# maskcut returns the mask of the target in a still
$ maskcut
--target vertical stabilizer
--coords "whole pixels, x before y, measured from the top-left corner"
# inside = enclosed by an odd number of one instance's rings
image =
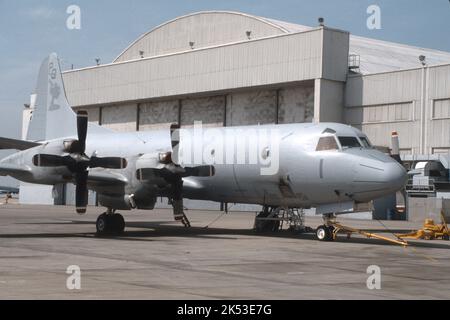
[[[65,137],[75,136],[77,127],[76,120],[76,115],[73,111],[67,100],[59,62],[57,55],[53,53],[43,61],[39,73],[36,91],[36,103],[30,123],[27,135],[27,140],[47,140]],[[89,124],[89,132],[90,134],[111,132],[109,130],[94,124]]]

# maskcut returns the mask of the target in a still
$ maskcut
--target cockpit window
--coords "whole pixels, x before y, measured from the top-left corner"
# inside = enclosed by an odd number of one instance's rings
[[[340,143],[343,149],[344,148],[358,148],[362,147],[360,143],[356,137],[338,137]]]
[[[369,138],[364,137],[360,137],[360,139],[362,143],[365,148],[372,148],[372,146],[368,139]]]
[[[319,139],[316,149],[316,151],[334,150],[338,150],[339,149],[336,141],[334,137],[335,136],[324,136]]]

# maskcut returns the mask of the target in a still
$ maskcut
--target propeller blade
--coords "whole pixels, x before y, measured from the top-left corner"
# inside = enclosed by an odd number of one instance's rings
[[[127,167],[127,160],[123,158],[117,157],[90,157],[89,167],[94,168],[98,168],[98,167],[110,169],[123,169]]]
[[[141,168],[136,171],[136,178],[141,181],[152,180],[156,178],[161,178],[167,181],[168,182],[175,180],[179,177],[178,176],[165,168],[161,169],[151,168]]]
[[[33,158],[33,164],[38,167],[55,167],[66,166],[67,164],[67,159],[64,157],[58,155],[44,154],[36,154]]]
[[[76,174],[75,178],[76,182],[76,209],[77,213],[82,214],[86,213],[86,210],[88,202],[88,191],[87,187],[88,171],[82,171],[77,173]]]
[[[215,170],[214,166],[200,166],[196,167],[188,167],[184,168],[185,170],[185,174],[184,172],[183,177],[187,177],[191,176],[196,177],[211,177],[215,175]]]
[[[136,170],[136,177],[139,181],[143,181],[148,180],[153,177],[155,176],[154,171],[152,171],[156,169],[146,168],[143,168]]]
[[[401,164],[403,164],[401,159],[400,156],[399,140],[398,133],[395,131],[393,131],[391,135],[391,157]]]
[[[77,114],[77,128],[79,149],[78,152],[80,153],[84,153],[85,151],[87,133],[88,123],[88,113],[85,111],[78,111]]]
[[[401,165],[404,166],[404,164],[400,157],[399,138],[397,131],[393,131],[391,135],[391,157],[395,160]],[[408,212],[407,205],[407,199],[408,197],[407,194],[405,185],[397,194],[400,193],[403,201],[404,210],[403,214],[407,215],[407,210]],[[396,207],[398,208],[398,197],[396,197],[397,199],[397,203]]]

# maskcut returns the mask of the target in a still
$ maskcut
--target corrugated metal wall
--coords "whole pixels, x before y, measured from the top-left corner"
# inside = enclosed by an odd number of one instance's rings
[[[374,105],[403,102],[407,101],[420,100],[421,92],[421,69],[403,71],[377,74],[362,76],[350,76],[347,81],[346,85],[345,104],[346,107],[356,107]]]
[[[427,93],[426,97],[427,105],[426,138],[425,148],[430,152],[443,153],[450,153],[450,81],[450,64],[438,67],[430,67],[427,76]]]
[[[345,111],[344,116],[345,122],[360,128],[367,134],[374,144],[388,146],[390,145],[390,135],[392,131],[397,131],[400,136],[400,148],[403,153],[431,153],[435,152],[446,153],[450,148],[450,65],[435,66],[402,71],[360,76],[353,76],[348,79],[345,92]]]
[[[341,82],[324,79],[315,79],[315,98],[314,117],[314,121],[319,122],[339,122],[339,123],[343,121],[344,99],[344,91],[345,83]]]
[[[264,39],[177,54],[108,65],[85,69],[70,71],[63,74],[68,98],[74,107],[81,106],[112,104],[129,101],[136,101],[174,96],[196,94],[200,92],[216,92],[248,87],[278,85],[282,83],[297,82],[325,77],[345,81],[346,75],[347,55],[345,54],[348,43],[339,45],[331,43],[322,48],[322,42],[329,38],[334,39],[333,34],[345,38],[342,32],[325,29],[317,29],[307,32],[285,35]],[[324,64],[322,56],[325,49],[327,56],[335,55],[334,59]],[[330,34],[324,38],[322,34]]]
[[[153,30],[140,38],[118,57],[117,61],[125,61],[139,58],[142,50],[146,57],[182,51],[191,49],[190,42],[193,42],[195,48],[202,48],[215,45],[247,40],[248,38],[246,32],[251,31],[251,39],[286,33],[275,26],[271,25],[256,18],[244,14],[225,12],[205,12],[181,17],[167,23]]]
[[[323,35],[323,47],[322,78],[329,80],[341,81],[345,81],[348,71],[349,43],[349,33],[342,31],[325,28]]]

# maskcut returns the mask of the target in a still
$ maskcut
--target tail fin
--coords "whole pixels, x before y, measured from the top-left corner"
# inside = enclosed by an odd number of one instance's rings
[[[36,103],[29,126],[27,134],[27,140],[33,140],[33,141],[54,139],[64,137],[76,136],[76,115],[73,111],[67,100],[59,62],[57,55],[53,53],[44,60],[40,68],[36,92]],[[110,132],[109,130],[94,124],[89,124],[89,133],[101,133]]]

